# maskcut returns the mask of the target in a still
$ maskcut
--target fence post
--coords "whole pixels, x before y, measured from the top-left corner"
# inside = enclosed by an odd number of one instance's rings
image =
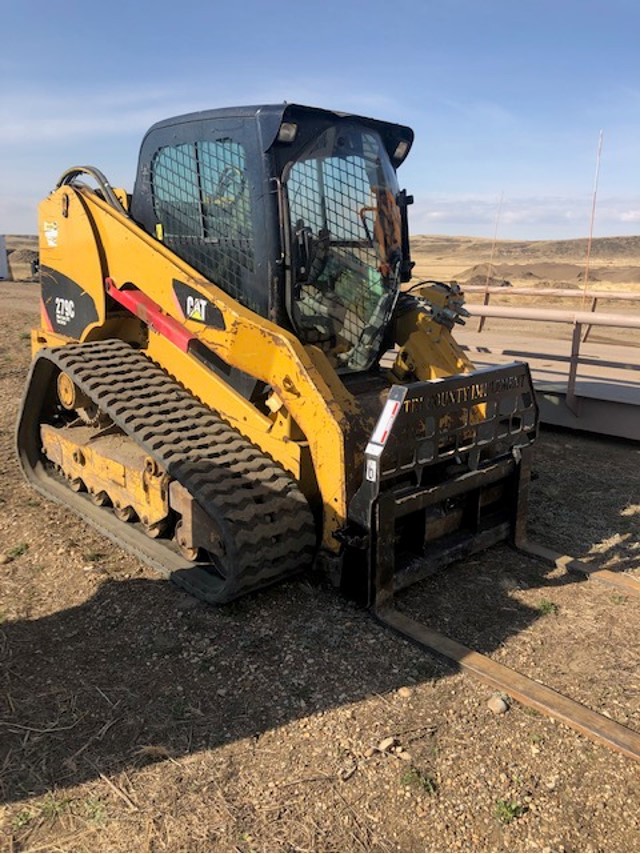
[[[593,325],[588,325],[583,339],[584,344],[587,340]],[[594,297],[592,302],[591,311],[593,314],[596,310],[597,303],[598,301],[598,297]]]
[[[574,323],[568,380],[566,395],[566,404],[573,414],[578,417],[578,404],[575,392],[576,379],[579,360],[582,328],[582,324],[575,320]]]

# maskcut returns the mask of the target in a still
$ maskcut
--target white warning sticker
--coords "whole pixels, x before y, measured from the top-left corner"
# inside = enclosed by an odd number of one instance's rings
[[[43,231],[46,243],[50,247],[56,247],[58,244],[58,224],[54,221],[45,221],[43,224]]]
[[[384,407],[375,429],[371,437],[370,441],[380,445],[385,445],[401,405],[399,401],[388,399]]]

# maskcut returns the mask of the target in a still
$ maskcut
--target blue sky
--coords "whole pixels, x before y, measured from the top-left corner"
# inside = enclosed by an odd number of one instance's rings
[[[37,204],[68,166],[89,163],[102,169],[114,185],[132,187],[139,144],[145,130],[156,120],[184,112],[226,105],[290,101],[370,115],[412,125],[417,136],[413,150],[398,179],[416,198],[410,213],[412,232],[493,236],[501,193],[499,237],[523,239],[581,237],[588,233],[599,129],[605,131],[594,235],[639,234],[639,0],[326,0],[317,3],[304,0],[182,0],[178,2],[3,0],[0,10],[0,233],[35,233]]]

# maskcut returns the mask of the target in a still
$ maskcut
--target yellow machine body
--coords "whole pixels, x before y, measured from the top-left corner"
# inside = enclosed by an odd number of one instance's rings
[[[40,268],[53,268],[83,286],[98,308],[98,319],[82,332],[81,342],[114,336],[137,344],[197,397],[294,475],[309,501],[323,505],[322,539],[324,547],[337,553],[340,543],[333,535],[347,523],[347,504],[362,466],[364,439],[373,426],[371,416],[361,411],[357,400],[345,388],[322,350],[312,345],[303,345],[294,335],[236,303],[215,284],[206,280],[167,248],[89,190],[62,186],[40,204]],[[152,298],[168,316],[176,319],[223,361],[269,384],[274,390],[271,417],[266,417],[211,371],[159,333],[125,316],[105,319],[105,280],[109,278],[119,287],[130,282]],[[447,328],[433,321],[426,311],[414,310],[397,321],[395,335],[400,351],[392,371],[399,379],[410,373],[423,380],[471,371],[474,367]],[[217,307],[225,320],[221,331],[182,316],[171,287],[176,276]],[[42,326],[33,333],[33,355],[42,347],[62,346],[72,339],[48,330],[44,305]],[[57,245],[49,246],[47,235],[54,224]]]
[[[133,194],[112,187],[95,167],[72,167],[39,207],[41,323],[32,333],[33,362],[18,426],[18,453],[26,477],[46,496],[69,505],[101,530],[204,599],[220,603],[275,582],[320,560],[333,583],[356,586],[370,602],[398,547],[440,565],[512,534],[522,515],[515,514],[512,495],[524,493],[520,461],[536,430],[536,408],[526,367],[518,366],[477,372],[451,333],[467,314],[457,285],[426,281],[402,291],[411,276],[407,213],[411,198],[396,184],[396,170],[408,153],[414,135],[408,127],[293,105],[212,110],[159,123],[144,137]]]

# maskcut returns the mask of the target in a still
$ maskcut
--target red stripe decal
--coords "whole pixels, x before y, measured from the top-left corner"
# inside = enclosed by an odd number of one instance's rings
[[[106,278],[105,285],[107,294],[130,311],[152,329],[165,337],[184,352],[188,351],[189,342],[196,337],[177,321],[165,313],[159,305],[139,290],[135,288],[124,290],[118,289],[114,282],[111,278]]]
[[[381,445],[385,444],[394,423],[397,414],[400,408],[400,403],[397,401],[392,401],[388,400],[385,405],[371,439],[375,443]]]
[[[53,326],[49,317],[42,295],[40,298],[40,310],[41,320],[45,330],[49,332],[53,332]]]

